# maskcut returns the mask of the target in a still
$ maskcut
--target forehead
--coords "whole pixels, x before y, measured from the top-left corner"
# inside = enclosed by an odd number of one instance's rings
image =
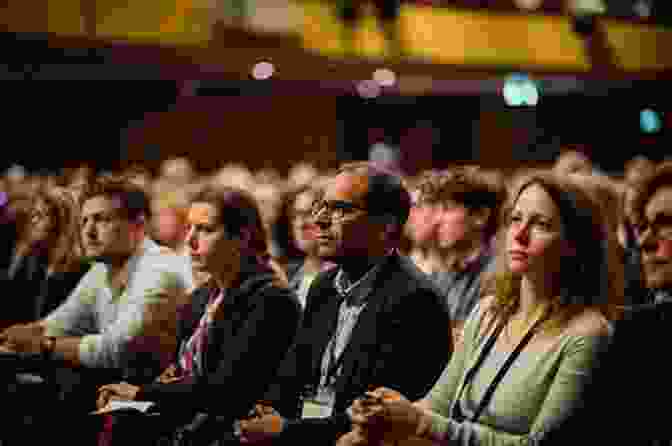
[[[531,184],[523,189],[519,195],[514,207],[514,210],[526,213],[538,213],[548,217],[559,217],[560,212],[558,207],[548,192],[539,184]]]
[[[651,197],[646,206],[645,211],[647,218],[652,219],[656,215],[660,213],[672,213],[672,185],[667,185],[659,188],[656,191]]]
[[[338,200],[355,202],[363,200],[368,190],[368,176],[364,174],[343,173],[338,175],[328,183],[325,189],[324,198],[326,200]]]
[[[218,219],[219,215],[217,208],[211,204],[203,202],[203,203],[198,202],[192,204],[189,211],[188,216],[188,222],[192,224],[208,224],[213,222]]]
[[[100,213],[107,213],[121,209],[121,202],[118,198],[102,195],[99,196],[96,196],[89,199],[83,203],[81,214],[84,216]]]

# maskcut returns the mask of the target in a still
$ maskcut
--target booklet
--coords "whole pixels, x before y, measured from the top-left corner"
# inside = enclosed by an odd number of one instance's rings
[[[106,406],[91,413],[94,414],[102,414],[124,409],[135,409],[145,414],[149,409],[155,405],[153,402],[135,401],[128,401],[110,400]]]

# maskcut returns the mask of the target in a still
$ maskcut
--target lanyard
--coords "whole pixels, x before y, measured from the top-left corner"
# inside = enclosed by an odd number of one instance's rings
[[[339,341],[343,335],[347,322],[361,313],[366,305],[366,302],[360,306],[349,306],[344,298],[339,309],[339,315],[335,331],[328,348],[327,357],[328,359],[326,367],[322,367],[322,376],[321,385],[324,386],[330,385],[343,363],[345,346],[340,353],[336,357],[336,351]]]
[[[520,354],[524,348],[529,342],[542,323],[551,315],[548,311],[544,316],[540,317],[530,328],[507,359],[489,385],[483,397],[472,416],[470,422],[476,422],[494,394],[496,386],[500,383],[512,364]],[[501,322],[486,343],[474,365],[467,372],[465,376],[464,381],[454,401],[452,417],[461,422],[465,418],[460,414],[454,412],[459,409],[460,400],[465,388],[473,379],[476,373],[493,347],[507,322]]]

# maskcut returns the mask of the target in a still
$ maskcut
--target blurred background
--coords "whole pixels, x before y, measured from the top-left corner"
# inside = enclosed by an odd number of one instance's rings
[[[164,160],[187,156],[199,173],[211,173],[231,163],[242,163],[253,169],[270,169],[284,176],[296,164],[306,160],[319,169],[333,168],[342,161],[378,157],[395,159],[410,173],[465,162],[500,168],[549,163],[569,147],[586,152],[603,171],[618,174],[627,160],[640,153],[658,161],[668,155],[672,118],[666,92],[672,66],[672,17],[669,0],[416,0],[367,2],[340,0],[150,0],[132,3],[116,0],[2,0],[0,7],[3,53],[0,75],[5,110],[2,170],[17,165],[38,175],[87,164],[100,171],[113,171],[141,163],[156,174]]]

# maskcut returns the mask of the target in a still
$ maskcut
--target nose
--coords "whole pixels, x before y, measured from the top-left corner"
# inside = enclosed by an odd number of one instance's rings
[[[513,239],[521,244],[526,244],[529,240],[529,224],[520,224],[516,226],[511,226],[511,230],[513,233]]]
[[[316,213],[312,218],[311,222],[321,228],[325,228],[331,226],[331,219],[328,215],[325,207]]]
[[[82,228],[83,238],[86,239],[95,239],[97,234],[96,228],[94,222],[90,221],[85,223],[84,224]]]
[[[655,237],[653,237],[653,232],[651,228],[647,228],[647,229],[638,235],[638,244],[642,251],[655,251],[656,249]]]
[[[190,248],[194,249],[197,248],[197,242],[195,234],[194,228],[191,228],[187,230],[186,241]]]

